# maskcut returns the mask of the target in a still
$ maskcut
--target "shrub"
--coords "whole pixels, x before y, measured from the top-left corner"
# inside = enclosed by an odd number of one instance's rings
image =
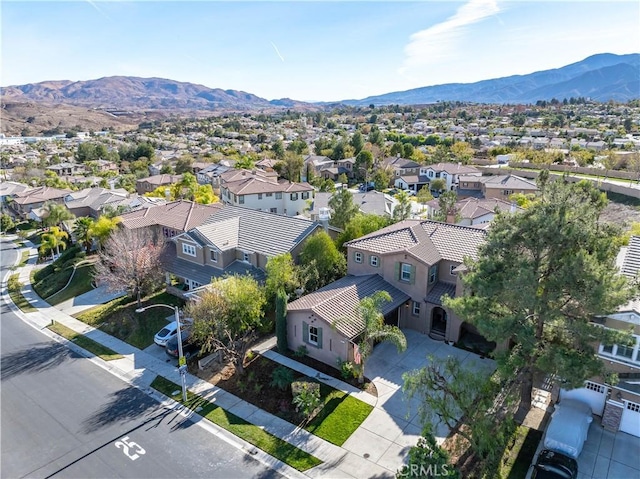
[[[293,382],[294,378],[293,371],[287,367],[283,366],[279,366],[274,369],[272,375],[272,379],[269,386],[275,387],[279,389],[284,390]]]
[[[355,366],[352,362],[346,361],[342,361],[339,357],[337,360],[338,368],[340,369],[341,375],[343,379],[348,380],[356,378],[359,374]]]
[[[2,214],[0,217],[0,231],[6,232],[15,229],[15,224],[13,220],[10,215],[6,214]]]
[[[301,346],[297,348],[298,349],[294,352],[294,356],[302,358],[308,355],[308,350],[305,345],[301,345]]]
[[[20,291],[24,285],[19,281],[17,273],[13,275],[8,279],[7,288],[10,291]]]
[[[292,383],[293,402],[292,402],[298,412],[308,419],[312,417],[317,410],[321,403],[320,394],[320,385],[317,383],[305,381],[297,381]]]

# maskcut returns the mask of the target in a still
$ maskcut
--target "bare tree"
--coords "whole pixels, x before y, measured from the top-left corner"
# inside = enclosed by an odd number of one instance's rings
[[[126,291],[133,297],[135,297],[140,308],[142,296],[154,290],[162,284],[163,278],[163,271],[160,258],[164,245],[164,240],[156,238],[148,229],[131,229],[119,228],[111,234],[99,254],[99,259],[95,267],[95,276],[98,282],[105,284],[110,291]]]

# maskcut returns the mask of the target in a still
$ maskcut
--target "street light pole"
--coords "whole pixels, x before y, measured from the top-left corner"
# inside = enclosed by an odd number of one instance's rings
[[[184,359],[181,330],[181,323],[179,317],[179,310],[178,306],[172,306],[164,304],[156,304],[139,308],[134,311],[137,313],[141,313],[148,309],[155,307],[165,307],[174,310],[174,315],[176,323],[177,329],[178,355],[178,370],[181,376],[182,398],[184,404],[187,400],[186,371],[187,373],[186,359]]]

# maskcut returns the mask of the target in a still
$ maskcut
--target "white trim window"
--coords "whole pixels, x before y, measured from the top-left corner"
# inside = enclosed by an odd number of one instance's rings
[[[246,252],[243,252],[243,261],[249,263],[250,261],[250,253]]]
[[[282,192],[276,192],[275,200],[276,199],[282,199]]]
[[[370,265],[374,267],[378,267],[379,265],[379,257],[374,255],[371,255],[370,258]]]
[[[355,252],[354,255],[354,261],[357,263],[362,263],[363,261],[363,254],[360,252]]]
[[[194,257],[196,256],[196,247],[193,245],[182,243],[182,252],[187,255]]]
[[[612,345],[607,345],[601,344],[599,348],[599,353],[606,356],[626,362],[640,363],[640,337],[634,335],[635,343],[629,346],[616,344]]]
[[[415,316],[419,316],[420,314],[420,306],[421,306],[420,302],[414,301],[412,303],[412,314]]]
[[[319,332],[317,327],[313,326],[309,326],[309,335],[308,339],[309,343],[313,344],[313,345],[317,346],[319,341]]]
[[[400,279],[401,281],[410,282],[411,280],[412,269],[412,265],[407,263],[401,263],[400,275]]]
[[[239,195],[238,198],[238,204],[244,204],[245,202],[245,196],[243,195]]]
[[[298,193],[291,193],[290,196],[290,200],[293,201],[297,201],[298,199]]]
[[[436,265],[432,265],[429,270],[429,284],[431,284],[435,282],[437,278],[438,268],[438,266]]]
[[[210,250],[210,260],[213,262],[217,262],[218,260],[218,252],[214,250]]]

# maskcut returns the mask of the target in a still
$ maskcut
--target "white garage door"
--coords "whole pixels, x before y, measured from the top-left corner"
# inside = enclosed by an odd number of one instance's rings
[[[640,437],[640,404],[628,401],[624,401],[625,405],[622,415],[619,430],[637,437]]]
[[[602,416],[608,392],[608,387],[589,381],[587,381],[584,387],[571,390],[567,390],[561,389],[560,394],[560,399],[575,399],[583,402],[587,404],[591,407],[593,413],[597,415]]]

